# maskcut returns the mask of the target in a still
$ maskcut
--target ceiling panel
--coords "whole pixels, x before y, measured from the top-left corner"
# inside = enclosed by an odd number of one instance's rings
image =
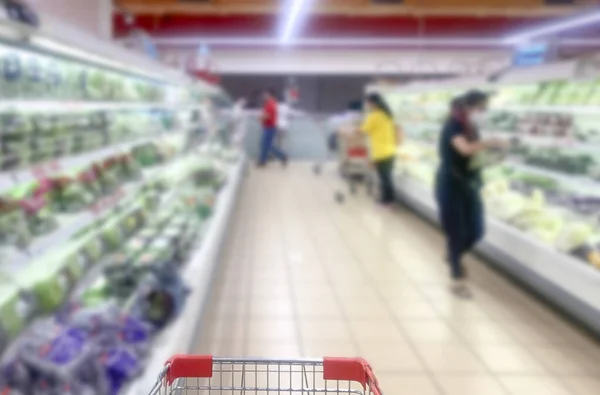
[[[405,0],[400,4],[378,4],[372,0],[316,0],[312,12],[319,13],[335,14],[370,15],[400,14],[409,15],[422,14],[463,15],[474,12],[481,15],[557,15],[574,9],[570,6],[564,7],[546,6],[546,0]],[[174,0],[114,0],[119,6],[134,13],[157,14],[173,13],[182,14],[241,14],[276,13],[280,11],[283,0]],[[590,0],[574,0],[577,4],[590,5]]]
[[[375,37],[386,38],[428,36],[439,37],[449,36],[484,37],[495,37],[530,25],[533,21],[529,18],[488,17],[484,18],[460,17],[437,17],[417,18],[405,16],[393,16],[364,18],[348,16],[321,15],[312,17],[304,27],[301,33],[303,37]],[[223,15],[217,16],[195,15],[168,15],[164,16],[146,15],[137,15],[136,25],[157,36],[174,36],[185,35],[208,36],[240,36],[269,37],[275,33],[277,24],[274,18],[268,15]],[[115,17],[115,27],[117,36],[126,34],[129,29],[120,16]],[[547,19],[536,19],[537,23]]]
[[[469,38],[496,38],[570,14],[581,8],[542,5],[548,0],[404,0],[404,5],[376,5],[370,0],[314,0],[315,4],[312,15],[299,33],[303,38],[337,37],[386,38],[450,38],[454,37]],[[125,21],[124,10],[135,15],[135,27],[144,29],[152,35],[158,37],[180,36],[257,37],[261,38],[272,37],[276,34],[281,5],[284,0],[210,0],[206,2],[190,0],[120,0],[114,18],[115,36],[125,36],[132,28]],[[588,29],[581,32],[574,32],[572,36],[598,37],[598,29]],[[591,0],[580,0],[580,5],[589,5]],[[597,5],[600,0],[592,0]]]

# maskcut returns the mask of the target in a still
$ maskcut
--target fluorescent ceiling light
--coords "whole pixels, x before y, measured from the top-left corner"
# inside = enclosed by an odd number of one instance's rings
[[[502,40],[507,44],[517,44],[552,34],[574,29],[600,22],[600,11],[597,11],[589,13],[572,18],[552,23],[547,24],[543,26],[523,31],[523,32],[510,35]]]
[[[284,20],[282,32],[280,38],[280,43],[285,44],[290,42],[298,29],[300,22],[307,16],[309,5],[314,0],[288,0],[288,5],[283,13],[285,19]]]
[[[459,46],[472,47],[494,47],[507,45],[497,39],[475,38],[432,38],[428,39],[410,38],[301,38],[293,40],[290,44],[295,46],[316,47],[343,47],[378,46],[408,46],[412,47],[423,46],[455,47]],[[164,45],[196,46],[202,44],[217,46],[248,47],[258,47],[263,46],[268,47],[276,45],[281,41],[267,37],[187,37],[158,37],[154,40],[157,44]]]

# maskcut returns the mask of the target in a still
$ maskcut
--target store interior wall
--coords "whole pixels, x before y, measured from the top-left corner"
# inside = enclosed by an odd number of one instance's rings
[[[46,17],[50,16],[66,22],[82,30],[95,35],[104,39],[110,39],[112,36],[112,13],[113,9],[112,0],[28,0],[28,2],[40,16],[43,24]]]
[[[350,101],[360,99],[364,94],[365,87],[373,79],[369,76],[361,75],[298,76],[267,75],[223,75],[221,81],[223,88],[234,98],[248,98],[250,107],[258,107],[260,103],[260,93],[266,89],[274,89],[280,94],[284,91],[290,80],[294,80],[299,92],[299,100],[296,107],[307,112],[329,113],[343,111]]]

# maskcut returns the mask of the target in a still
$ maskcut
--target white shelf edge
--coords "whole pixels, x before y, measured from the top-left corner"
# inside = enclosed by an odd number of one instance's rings
[[[116,110],[144,110],[155,109],[186,110],[191,110],[199,106],[198,104],[186,102],[182,103],[148,102],[126,101],[97,101],[75,100],[22,100],[0,99],[0,112],[14,111],[25,112],[37,112],[41,111],[62,112],[91,111]]]
[[[227,183],[219,194],[213,214],[208,225],[208,229],[201,242],[199,249],[195,251],[182,272],[182,278],[188,280],[187,285],[191,287],[191,291],[180,314],[173,323],[157,336],[153,343],[151,354],[142,376],[136,379],[126,390],[125,395],[147,395],[157,379],[167,359],[176,354],[186,354],[190,353],[197,335],[196,329],[203,310],[204,304],[210,290],[210,284],[217,260],[221,245],[224,240],[229,222],[243,177],[246,159],[242,159],[231,171],[227,179]]]

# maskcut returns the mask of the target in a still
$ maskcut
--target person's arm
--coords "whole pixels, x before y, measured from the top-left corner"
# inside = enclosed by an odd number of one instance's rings
[[[468,141],[463,134],[458,134],[453,136],[451,140],[451,144],[456,151],[463,156],[469,157],[475,155],[484,150],[495,147],[499,147],[500,148],[504,146],[504,142],[501,140],[493,139],[485,140],[481,140],[473,142]]]
[[[371,135],[375,132],[376,126],[375,114],[368,114],[361,126],[360,129],[361,132],[370,136]]]

